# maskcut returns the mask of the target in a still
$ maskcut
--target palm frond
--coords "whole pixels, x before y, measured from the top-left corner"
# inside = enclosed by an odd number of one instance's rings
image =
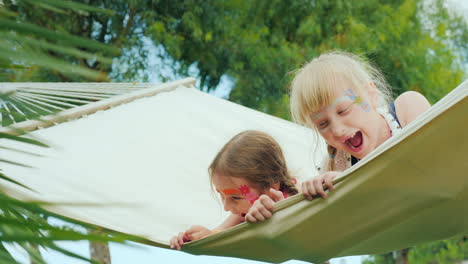
[[[84,37],[69,33],[65,30],[50,29],[40,25],[36,25],[34,20],[29,21],[28,18],[15,11],[18,6],[43,9],[56,14],[66,15],[71,12],[83,16],[88,16],[92,13],[99,13],[105,16],[114,16],[114,11],[72,1],[56,0],[22,0],[18,2],[13,1],[8,4],[4,4],[0,10],[0,64],[4,66],[0,75],[9,78],[8,76],[15,76],[18,71],[30,69],[31,65],[57,72],[66,76],[80,76],[86,79],[102,81],[107,79],[107,74],[91,67],[85,63],[75,63],[86,60],[106,65],[112,65],[112,57],[119,56],[121,52],[119,48]],[[60,56],[69,58],[65,59]]]
[[[114,11],[72,1],[58,0],[21,0],[9,2],[0,9],[0,78],[15,80],[17,74],[26,72],[37,67],[50,70],[65,76],[78,76],[88,79],[100,81],[107,79],[107,74],[95,68],[88,67],[87,62],[97,62],[103,65],[111,65],[114,57],[120,55],[120,49],[85,37],[75,35],[62,28],[56,30],[36,25],[35,21],[15,11],[21,5],[58,14],[72,14],[80,16],[88,16],[95,12],[105,16],[114,16]],[[58,246],[55,241],[74,241],[83,240],[104,242],[111,241],[121,243],[129,239],[137,239],[136,237],[113,232],[93,233],[85,230],[96,230],[101,228],[55,214],[41,208],[48,203],[31,201],[27,202],[15,199],[0,191],[0,242],[0,263],[18,263],[2,243],[15,244],[26,250],[33,262],[44,263],[37,247],[54,250],[70,257],[92,263],[96,262]],[[26,134],[26,131],[11,127],[16,123],[39,119],[45,116],[52,115],[60,111],[103,99],[123,91],[119,89],[111,89],[100,92],[91,92],[85,89],[73,90],[65,88],[57,89],[18,87],[14,89],[6,89],[0,84],[0,111],[1,123],[4,127],[0,133],[0,142],[11,141],[43,147],[48,147],[48,145]],[[29,166],[6,156],[0,159],[0,164],[5,162],[19,166]],[[24,185],[0,172],[0,180],[28,188]],[[64,222],[68,226],[57,226],[49,223],[49,218],[56,218]],[[9,147],[0,146],[1,149],[32,155],[36,154]]]
[[[88,12],[101,13],[111,15],[113,15],[115,12],[111,10],[96,7],[76,2],[71,1],[53,0],[43,0],[39,1],[35,0],[22,0],[22,1],[37,5],[39,4],[46,5],[55,9],[57,9],[62,8],[59,10],[64,11],[69,11],[71,10],[79,12]]]

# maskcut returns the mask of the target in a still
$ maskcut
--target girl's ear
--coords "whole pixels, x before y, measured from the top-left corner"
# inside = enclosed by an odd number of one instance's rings
[[[373,82],[369,82],[368,89],[368,94],[370,102],[374,109],[376,109],[379,105],[380,96],[379,91]]]

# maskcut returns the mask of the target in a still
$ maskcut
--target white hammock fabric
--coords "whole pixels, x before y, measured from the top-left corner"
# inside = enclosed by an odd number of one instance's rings
[[[316,137],[310,130],[271,116],[240,106],[190,88],[165,84],[159,88],[152,87],[154,96],[140,99],[84,117],[32,132],[31,136],[51,145],[49,149],[1,140],[0,145],[44,155],[40,157],[0,149],[0,156],[33,166],[33,169],[2,163],[2,171],[8,176],[32,188],[35,193],[7,182],[0,182],[0,188],[17,198],[53,202],[63,204],[47,207],[53,212],[112,230],[144,237],[162,247],[167,247],[170,237],[194,224],[199,224],[211,227],[218,225],[226,215],[209,186],[207,168],[216,154],[231,137],[244,130],[253,129],[264,131],[272,135],[282,146],[291,172],[299,179],[314,176],[317,164],[313,161],[322,160],[322,153],[317,152],[324,147],[316,147]],[[80,106],[84,109],[95,108],[94,110],[110,107],[106,100]],[[118,96],[124,101],[147,92],[141,90]],[[20,128],[32,130],[42,125],[31,120]],[[63,119],[60,114],[43,119],[55,122]],[[76,118],[87,111],[68,109],[75,112],[72,116]],[[85,89],[87,84],[81,84],[81,89]],[[67,88],[67,84],[62,84],[62,88]]]

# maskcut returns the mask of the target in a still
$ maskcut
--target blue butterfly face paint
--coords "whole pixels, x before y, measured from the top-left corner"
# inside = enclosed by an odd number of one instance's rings
[[[363,101],[361,97],[356,95],[353,90],[349,89],[348,89],[344,95],[335,99],[335,100],[328,108],[328,109],[332,109],[337,105],[342,102],[347,100],[351,100],[356,104],[360,106],[362,110],[366,112],[370,112],[371,108],[369,104],[365,101]],[[311,116],[313,120],[319,119],[323,117],[323,114],[319,113],[317,113]]]
[[[363,101],[361,97],[356,95],[353,90],[349,89],[346,92],[345,97],[347,97],[351,99],[356,104],[360,106],[363,111],[369,112],[371,108],[370,109],[370,105],[367,102]]]

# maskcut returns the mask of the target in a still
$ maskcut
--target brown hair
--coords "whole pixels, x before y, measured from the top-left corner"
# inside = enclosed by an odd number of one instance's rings
[[[217,174],[229,177],[244,178],[256,188],[263,191],[268,189],[275,183],[280,183],[280,190],[290,195],[298,194],[298,192],[293,179],[288,172],[285,159],[280,146],[274,138],[264,132],[253,130],[247,130],[236,135],[228,142],[224,146],[218,153],[209,167],[210,182],[212,183],[214,174]]]

